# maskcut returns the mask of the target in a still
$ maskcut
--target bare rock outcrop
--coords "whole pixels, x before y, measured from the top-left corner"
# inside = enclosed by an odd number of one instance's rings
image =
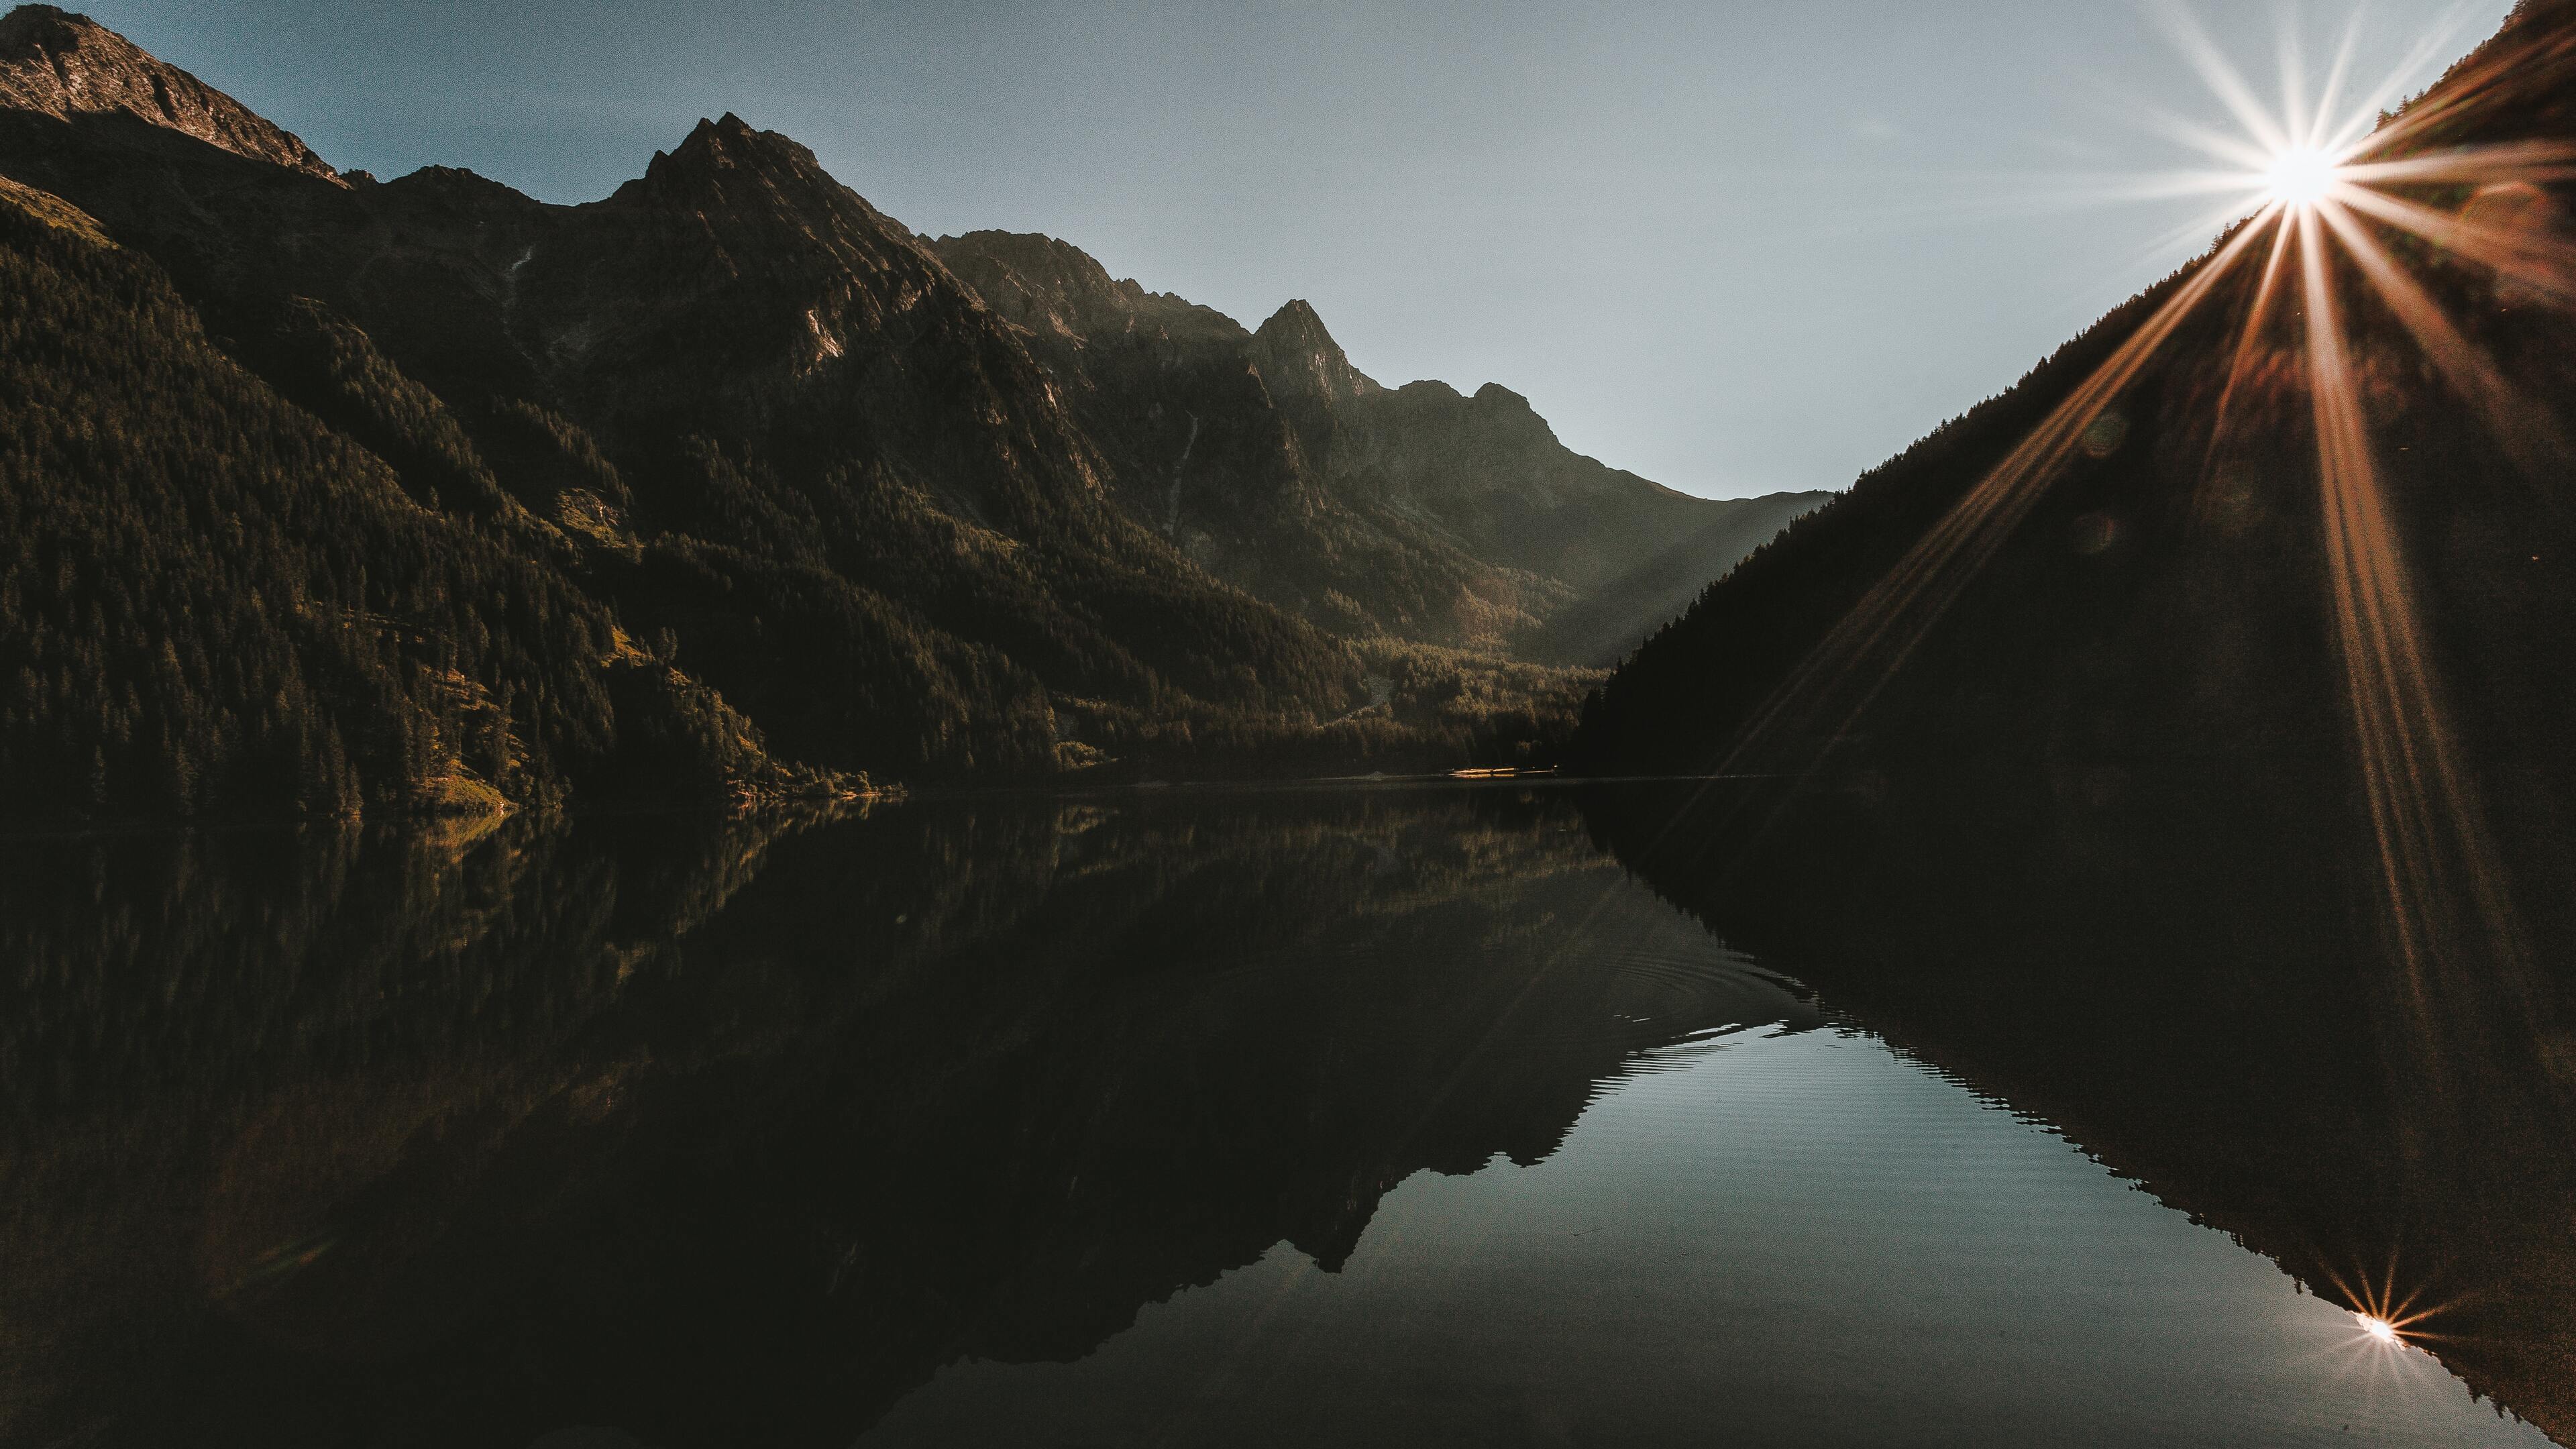
[[[161,61],[86,16],[47,5],[23,5],[0,18],[0,106],[69,120],[80,116],[123,113],[151,125],[176,131],[237,154],[337,181],[339,175],[304,142],[181,69]]]

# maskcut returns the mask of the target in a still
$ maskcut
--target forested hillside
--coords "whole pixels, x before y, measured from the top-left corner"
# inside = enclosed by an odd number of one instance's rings
[[[2103,320],[2007,392],[1939,430],[1759,551],[1635,654],[1589,703],[1574,752],[1589,770],[1749,776],[1786,798],[1746,803],[1751,784],[1718,784],[1636,813],[1612,832],[1686,894],[1836,923],[1882,915],[1919,941],[1943,915],[1964,939],[1983,939],[2005,913],[2039,913],[2069,936],[2258,920],[2292,953],[2352,909],[2380,916],[2397,951],[2422,960],[2452,951],[2498,978],[2563,959],[2576,925],[2563,884],[2576,864],[2576,671],[2576,522],[2566,492],[2576,453],[2576,241],[2563,158],[2576,153],[2576,4],[2533,0],[2443,82],[2389,119],[2355,165],[2396,179],[2275,248],[2260,219]]]
[[[2284,304],[2248,333],[2262,253],[2226,272],[2115,397],[2077,414],[2059,460],[2033,475],[2033,502],[1990,555],[1946,569],[1914,617],[1862,643],[1834,634],[1907,566],[1938,558],[1936,532],[1972,528],[2018,455],[2148,322],[2211,269],[2218,249],[2111,313],[2003,394],[1943,426],[1750,557],[1621,668],[1587,709],[1582,751],[1607,765],[1692,770],[1733,762],[1801,766],[1826,748],[2062,762],[2336,748],[2349,729],[2333,638],[2337,588],[2302,317]],[[2363,389],[2373,471],[2388,514],[2378,527],[2401,556],[2460,723],[2511,768],[2559,769],[2559,723],[2576,721],[2576,678],[2550,661],[2576,630],[2576,552],[2564,500],[2576,352],[2566,298],[2534,283],[2576,237],[2565,200],[2521,181],[2415,187],[2438,215],[2482,217],[2532,263],[2497,271],[2498,244],[2466,239],[2456,254],[2382,228],[2459,350],[2444,356],[2346,254],[2330,263],[2344,350]],[[2464,147],[2562,147],[2576,139],[2576,4],[2526,3],[2502,32],[2416,105],[2432,120],[2403,132],[2400,155],[2439,155]],[[1852,663],[1846,680],[1797,673],[1824,660]]]
[[[1452,506],[1473,491],[1527,500],[1508,446],[1478,485],[1472,458],[1440,442],[1354,485],[1368,432],[1284,377],[1306,340],[1112,287],[1119,327],[1140,307],[1215,350],[1168,400],[1090,347],[1092,373],[993,303],[936,252],[823,171],[804,147],[731,118],[705,123],[606,200],[551,207],[467,172],[435,168],[390,182],[334,169],[292,136],[81,16],[28,5],[0,20],[0,177],[9,178],[6,431],[10,582],[0,617],[1,801],[41,816],[481,810],[578,798],[743,800],[920,782],[1262,770],[1405,769],[1516,761],[1569,730],[1588,675],[1511,658],[1554,659],[1533,627],[1593,574],[1528,554],[1530,538],[1583,536],[1586,516],[1632,495],[1677,516],[1735,512],[1572,459],[1547,465],[1604,483],[1541,520]],[[1156,450],[1171,442],[1215,471],[1177,471]],[[1563,455],[1524,405],[1518,437]]]
[[[743,790],[838,793],[865,782],[772,763],[749,726],[700,685],[623,645],[608,613],[549,569],[464,521],[413,501],[384,462],[299,411],[215,349],[149,260],[109,243],[91,219],[53,198],[0,179],[0,461],[0,814],[268,811],[343,815],[420,803],[467,809],[558,797],[577,780],[616,790],[613,763],[654,772],[656,793],[715,797]]]

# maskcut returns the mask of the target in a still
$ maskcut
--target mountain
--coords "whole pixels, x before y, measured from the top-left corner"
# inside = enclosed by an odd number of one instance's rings
[[[1754,909],[1868,957],[1994,970],[2005,922],[2045,970],[2072,970],[2121,940],[2154,941],[2168,959],[2257,957],[2265,970],[2297,970],[2360,919],[2436,998],[2446,982],[2526,992],[2534,1021],[2553,1021],[2576,924],[2563,883],[2576,868],[2576,682],[2563,657],[2576,628],[2576,528],[2564,487],[2576,454],[2576,328],[2565,158],[2576,153],[2576,3],[2531,0],[2483,47],[2384,124],[2359,159],[2413,168],[2278,251],[2260,219],[2103,320],[2002,395],[1943,427],[1757,552],[1634,655],[1588,704],[1573,754],[1589,771],[1731,776],[1620,808],[1600,828],[1666,889],[1731,919]]]
[[[1749,551],[1830,495],[1804,492],[1722,501],[1684,495],[1571,452],[1519,394],[1489,383],[1470,398],[1435,380],[1388,389],[1356,369],[1309,303],[1292,300],[1252,332],[1219,312],[1112,277],[1096,259],[1055,238],[986,230],[932,241],[941,258],[1019,332],[1113,463],[1121,504],[1221,578],[1328,628],[1591,666],[1611,663]]]
[[[288,133],[80,15],[26,5],[0,21],[0,263],[41,307],[14,319],[0,504],[16,522],[0,584],[0,798],[21,814],[293,813],[485,808],[585,798],[740,800],[867,789],[869,776],[921,781],[1043,777],[1108,764],[1123,772],[1425,767],[1512,760],[1568,728],[1587,676],[1509,657],[1550,660],[1543,619],[1686,522],[1761,511],[1675,495],[1567,453],[1516,397],[1369,384],[1299,305],[1260,331],[1108,279],[1074,249],[1035,238],[928,244],[828,175],[805,147],[729,116],[706,123],[603,201],[549,206],[466,171],[435,167],[392,181],[334,170]]]
[[[0,17],[0,107],[69,122],[79,118],[120,115],[178,132],[229,152],[335,180],[338,174],[298,139],[181,70],[161,62],[114,33],[48,6],[28,5]]]
[[[631,646],[604,607],[506,537],[416,501],[392,467],[286,402],[227,358],[149,261],[108,241],[89,217],[46,194],[0,179],[0,284],[14,304],[0,328],[0,632],[0,801],[11,816],[298,810],[343,816],[382,807],[486,810],[506,799],[548,802],[577,778],[612,794],[644,782],[676,794],[851,793],[866,781],[781,765],[763,752],[755,729],[702,686]]]
[[[2389,187],[2438,246],[2355,209],[2282,253],[2283,284],[2260,312],[2270,236],[2251,226],[2104,319],[2000,396],[1946,425],[1760,550],[1638,651],[1588,704],[1573,754],[1597,775],[1700,775],[1587,793],[1588,825],[1640,877],[1751,951],[1799,961],[1802,980],[1931,1067],[2046,1119],[2116,1172],[2278,1262],[2322,1297],[2395,1318],[2472,1387],[2566,1442],[2573,1424],[2557,1202],[2576,1175],[2566,1124],[2576,1116],[2576,907],[2576,674],[2576,520],[2568,513],[2576,376],[2565,158],[2576,153],[2576,3],[2535,0],[2430,91],[2387,118],[2362,159],[2415,162],[2433,182]],[[2538,161],[2539,176],[2449,171],[2474,151]]]

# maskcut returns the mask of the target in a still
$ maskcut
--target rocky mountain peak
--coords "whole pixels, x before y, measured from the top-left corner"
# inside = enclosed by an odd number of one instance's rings
[[[1295,298],[1280,308],[1253,334],[1254,359],[1275,395],[1294,397],[1316,397],[1336,400],[1371,396],[1383,391],[1379,384],[1356,370],[1309,303]]]
[[[747,158],[763,144],[764,133],[752,127],[735,113],[729,111],[719,118],[711,120],[701,117],[679,149],[680,155],[703,154],[715,164],[733,164]],[[784,136],[775,136],[776,141],[785,141]]]
[[[65,119],[122,114],[252,159],[269,162],[337,182],[339,175],[301,140],[184,71],[162,62],[87,16],[33,3],[0,15],[0,107]]]
[[[810,151],[781,134],[757,130],[730,111],[717,120],[700,119],[677,148],[667,153],[657,152],[648,167],[644,182],[659,187],[703,184],[726,172],[822,170]]]
[[[1527,447],[1555,447],[1560,445],[1551,425],[1534,409],[1526,397],[1500,384],[1487,382],[1472,395],[1471,408],[1482,427],[1497,439],[1510,438]]]
[[[986,230],[929,240],[928,247],[993,310],[1022,327],[1079,340],[1155,332],[1177,341],[1239,345],[1250,336],[1229,317],[1171,294],[1150,292],[1133,279],[1114,279],[1099,261],[1070,243],[1045,235]]]
[[[747,227],[777,243],[792,235],[829,245],[863,235],[868,246],[915,251],[910,231],[895,224],[830,175],[810,149],[783,134],[756,128],[729,112],[717,120],[701,119],[676,149],[654,155],[643,177],[621,188],[614,199],[698,216],[731,244],[743,239],[737,229]]]

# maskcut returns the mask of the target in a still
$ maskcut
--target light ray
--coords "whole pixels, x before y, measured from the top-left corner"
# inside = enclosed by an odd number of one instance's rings
[[[2132,253],[2132,265],[2155,258],[2170,256],[2175,249],[2197,238],[2205,238],[2219,231],[2242,215],[2246,201],[2251,201],[2263,208],[2249,225],[2259,225],[2261,217],[2270,215],[2278,205],[2266,197],[2245,198],[2226,206],[2198,214],[2187,223],[2160,234]]]
[[[2055,407],[2045,420],[1942,517],[1824,638],[1757,713],[1717,767],[1717,774],[1737,771],[1757,748],[1773,744],[1784,727],[1824,723],[1827,742],[1843,734],[1904,664],[1974,575],[1996,552],[2082,443],[2084,434],[2251,247],[2258,230],[2244,228],[2184,280],[2154,314]],[[1856,697],[1835,698],[1858,682]]]
[[[2357,102],[2342,124],[2324,139],[2325,150],[2344,150],[2360,144],[2380,124],[2384,113],[2401,99],[2407,80],[2452,47],[2471,14],[2466,0],[2459,0],[2435,23],[2419,34],[2416,43],[2399,63],[2388,70],[2379,85]],[[2393,143],[2410,134],[2409,118],[2401,118],[2382,132],[2381,141]]]
[[[2442,19],[2422,33],[2412,51],[2346,122],[2347,144],[2359,142],[2379,127],[2373,143],[2385,150],[2410,143],[2416,134],[2456,115],[2463,105],[2473,103],[2488,90],[2488,79],[2498,72],[2496,57],[2473,56],[2444,78],[2444,85],[2435,93],[2403,108],[2403,113],[2381,124],[2390,108],[2399,104],[2406,78],[2451,48],[2470,15],[2468,0],[2458,0]],[[2469,71],[2472,66],[2487,73],[2484,77]]]
[[[2270,206],[2251,225],[2258,227],[2269,224],[2274,241],[2249,303],[2245,323],[2217,404],[2211,434],[2210,452],[2213,458],[2225,433],[2236,392],[2249,372],[2278,287],[2294,232],[2277,206]]]
[[[2537,183],[2576,178],[2576,147],[2565,143],[2536,140],[2471,147],[2450,148],[2396,159],[2350,161],[2338,168],[2338,180],[2375,187],[2393,184],[2489,184],[2518,181]]]
[[[2436,1004],[2482,977],[2458,970],[2463,949],[2481,956],[2485,979],[2513,992],[2525,975],[2499,859],[2450,723],[2392,503],[2375,452],[2341,280],[2356,275],[2528,474],[2575,451],[2557,425],[2449,316],[2372,228],[2415,236],[2553,305],[2576,308],[2576,245],[2552,232],[2548,198],[2455,213],[2388,187],[2527,187],[2576,177],[2576,145],[2536,141],[2406,151],[2449,121],[2476,114],[2490,88],[2517,74],[2510,49],[2478,53],[2394,119],[2382,112],[2461,22],[2464,5],[2420,43],[2405,65],[2346,112],[2359,31],[2347,29],[2311,105],[2294,35],[2283,40],[2282,115],[2270,113],[2186,9],[2159,6],[2182,53],[2246,133],[2239,139],[2153,109],[2146,122],[2228,168],[2168,173],[2104,193],[2137,198],[2227,196],[2229,208],[2159,242],[2158,247],[2243,215],[2212,253],[2180,274],[2150,316],[2061,397],[2041,423],[1954,501],[1826,633],[1753,714],[1713,769],[1732,774],[1774,744],[1803,743],[1813,770],[1851,730],[2068,465],[2089,430],[2258,245],[2267,255],[2243,297],[2203,461],[2212,478],[2249,382],[2276,359],[2296,359],[2314,435],[2328,615],[2383,906],[2415,1014],[2433,1030]],[[2291,348],[2267,348],[2294,286],[2301,325]],[[2402,1333],[2409,1316],[2379,1294],[2374,1319]]]
[[[2287,131],[2278,124],[2188,10],[2170,0],[2156,7],[2174,41],[2186,59],[2265,154],[2277,153],[2295,144]]]
[[[2342,149],[2331,144],[2328,127],[2336,111],[2342,90],[2348,79],[2359,38],[2361,18],[2357,13],[2347,25],[2303,143],[2309,148],[2330,154]]]
[[[2134,118],[2147,128],[2159,132],[2216,160],[2238,166],[2238,176],[2248,172],[2259,172],[2268,164],[2271,153],[2259,144],[2221,132],[2155,107],[2141,105],[2134,110]]]
[[[2414,592],[2369,443],[2322,235],[2332,229],[2340,240],[2370,242],[2335,206],[2300,216],[2309,365],[2335,622],[2368,809],[2378,844],[2383,889],[2395,944],[2420,1011],[2448,987],[2449,971],[2432,969],[2472,932],[2511,985],[2520,981],[2510,910],[2482,813],[2451,738],[2414,602]],[[2373,244],[2368,255],[2387,261]]]
[[[2554,236],[2506,231],[2438,211],[2406,199],[2358,186],[2336,197],[2344,206],[2398,227],[2523,286],[2543,300],[2562,307],[2576,307],[2576,246]]]
[[[2431,841],[2423,803],[2431,742],[2424,737],[2424,717],[2411,684],[2422,677],[2422,658],[2394,549],[2347,357],[2319,220],[2312,210],[2298,217],[2313,420],[2316,429],[2333,615],[2369,813],[2378,844],[2384,897],[2394,906],[2397,946],[2412,976],[2424,965],[2428,942],[2421,905],[2436,893],[2430,873]]]
[[[2321,217],[2393,313],[2464,399],[2477,409],[2491,434],[2513,454],[2527,477],[2540,471],[2552,459],[2567,456],[2566,441],[2545,425],[2546,414],[2532,404],[2456,326],[2415,279],[2407,275],[2344,204],[2320,208]],[[2352,187],[2354,201],[2368,194]]]
[[[2276,46],[2280,80],[2282,131],[2285,143],[2278,151],[2306,150],[2314,147],[2318,118],[2310,111],[2305,98],[2306,71],[2300,36],[2292,21],[2292,13],[2286,6],[2275,11],[2278,37]]]

